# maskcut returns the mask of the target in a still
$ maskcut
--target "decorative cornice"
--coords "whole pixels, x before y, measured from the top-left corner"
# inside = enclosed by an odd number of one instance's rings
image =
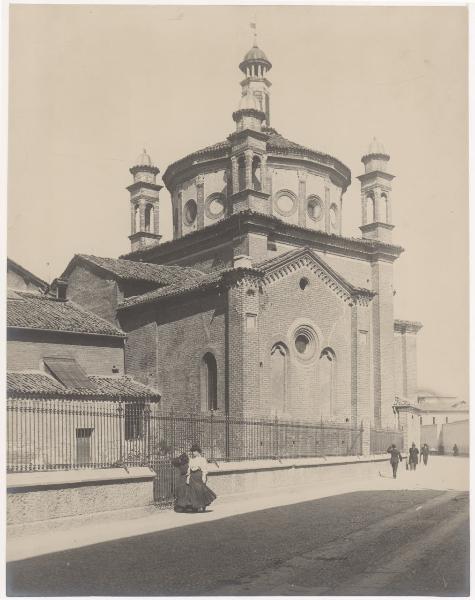
[[[395,399],[393,403],[393,408],[397,410],[408,410],[415,413],[420,413],[421,411],[419,407],[412,401],[410,399],[398,396],[395,396]]]
[[[256,190],[249,188],[243,189],[230,196],[232,202],[235,202],[250,195],[263,199],[268,199],[271,195],[268,193],[260,190]]]
[[[245,109],[240,109],[232,113],[232,117],[235,122],[239,121],[242,116],[247,116],[254,117],[261,120],[265,120],[265,113],[257,109],[251,108],[243,108]]]
[[[394,331],[402,333],[416,333],[423,327],[422,323],[416,321],[412,321],[400,320],[396,319],[394,322]]]
[[[158,244],[159,241],[162,237],[162,235],[157,234],[149,232],[141,231],[139,231],[129,236],[129,240],[134,241],[140,238],[147,238],[156,240]]]
[[[215,159],[221,159],[230,158],[231,144],[237,135],[242,135],[246,133],[264,136],[262,140],[267,140],[267,153],[278,158],[294,160],[299,159],[313,163],[325,168],[332,172],[340,180],[340,184],[346,189],[351,184],[351,173],[347,166],[336,158],[326,153],[311,149],[286,139],[271,127],[264,127],[261,133],[250,130],[232,133],[226,140],[191,153],[169,165],[165,171],[163,179],[167,189],[171,190],[174,186],[176,177],[183,172],[200,166],[199,163]]]
[[[381,228],[386,229],[392,231],[395,227],[394,225],[382,222],[376,221],[375,222],[369,223],[365,225],[360,226],[359,228],[363,233],[374,230],[374,229]]]
[[[389,181],[393,180],[395,176],[389,173],[379,170],[373,170],[373,171],[357,176],[357,180],[358,179],[363,183],[372,178],[379,176]]]
[[[139,189],[139,188],[143,188],[153,190],[158,192],[162,189],[163,185],[155,184],[150,182],[140,181],[136,181],[129,185],[126,189],[131,193]]]
[[[313,253],[310,249],[306,249],[290,252],[282,257],[282,261],[278,258],[269,260],[270,266],[266,269],[266,262],[256,266],[265,271],[264,282],[269,285],[291,274],[301,268],[308,267],[322,281],[349,305],[358,304],[364,306],[368,306],[373,297],[376,295],[373,291],[362,288],[357,288],[345,280],[327,264]]]
[[[129,172],[134,175],[138,172],[149,172],[155,175],[156,175],[160,172],[158,167],[151,165],[135,165],[129,169]]]
[[[230,242],[236,237],[251,232],[255,232],[273,236],[275,240],[304,247],[308,246],[315,250],[330,251],[334,254],[371,261],[382,260],[393,262],[404,251],[402,247],[377,240],[344,237],[287,223],[276,217],[250,210],[246,210],[234,214],[217,222],[173,240],[168,241],[152,248],[132,252],[119,257],[134,260],[145,260],[149,262],[172,263],[179,258],[183,258],[198,250],[214,248],[221,240]]]
[[[269,138],[268,134],[262,131],[258,131],[251,129],[247,128],[240,131],[233,132],[228,136],[228,140],[233,144],[243,138],[249,137],[253,137],[261,141],[265,141]]]

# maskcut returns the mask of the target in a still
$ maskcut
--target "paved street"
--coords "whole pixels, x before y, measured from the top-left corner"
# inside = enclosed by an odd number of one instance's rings
[[[468,550],[469,538],[468,515],[468,493],[459,489],[401,489],[402,481],[428,480],[428,471],[419,473],[404,473],[392,489],[353,492],[209,520],[210,515],[193,515],[193,524],[10,562],[7,571],[9,593],[16,595],[374,595],[468,595]],[[221,507],[216,502],[212,514],[218,513]],[[389,478],[384,486],[392,486]],[[434,468],[432,480],[438,473]]]

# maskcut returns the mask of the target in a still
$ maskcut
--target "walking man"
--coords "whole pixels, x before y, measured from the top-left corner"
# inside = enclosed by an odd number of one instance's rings
[[[393,478],[396,478],[397,474],[397,471],[399,462],[402,462],[402,456],[399,450],[397,449],[395,444],[392,444],[387,450],[388,453],[390,453],[390,463],[392,467],[393,474]]]
[[[427,466],[429,454],[429,448],[427,443],[424,443],[422,447],[420,452],[423,460],[424,466]]]
[[[410,449],[409,450],[409,462],[410,470],[414,470],[415,472],[418,463],[418,459],[419,451],[414,442],[413,442]]]

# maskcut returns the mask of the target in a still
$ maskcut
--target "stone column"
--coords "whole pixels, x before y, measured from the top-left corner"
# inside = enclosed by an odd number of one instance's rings
[[[158,235],[159,233],[159,207],[158,203],[157,203],[153,205],[153,233]]]
[[[204,176],[199,174],[196,178],[197,200],[197,225],[198,229],[204,228]]]
[[[245,185],[246,189],[253,189],[252,180],[252,171],[253,151],[251,150],[245,150]]]
[[[298,187],[298,223],[300,227],[305,227],[306,221],[306,188],[307,172],[302,170],[301,169],[298,173],[299,186]]]
[[[131,209],[131,235],[132,235],[136,233],[135,218],[135,204],[131,203],[130,207]]]
[[[263,192],[267,192],[268,190],[267,173],[267,157],[268,156],[264,155],[261,158],[261,189]]]
[[[361,209],[362,211],[361,216],[361,220],[362,226],[366,225],[367,223],[367,213],[366,206],[367,202],[366,197],[366,192],[362,192],[361,195]]]
[[[231,158],[232,174],[232,193],[234,194],[238,192],[239,190],[239,183],[238,164],[238,160],[236,156],[232,156]]]
[[[383,214],[382,209],[382,201],[381,194],[380,190],[376,188],[374,191],[375,214],[375,222],[384,222]]]
[[[392,224],[392,215],[391,198],[391,194],[387,191],[386,190],[387,204],[387,222],[388,224]]]
[[[141,200],[139,205],[140,217],[140,231],[143,232],[145,231],[145,201]]]
[[[325,231],[330,234],[330,212],[329,214],[330,208],[330,191],[329,187],[325,186]]]

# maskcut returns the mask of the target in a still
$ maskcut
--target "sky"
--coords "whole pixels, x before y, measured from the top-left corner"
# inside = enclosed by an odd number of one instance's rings
[[[461,7],[176,6],[11,5],[10,20],[8,180],[8,256],[48,281],[59,275],[76,252],[116,257],[129,250],[129,170],[144,146],[163,174],[168,164],[197,149],[224,139],[235,129],[231,114],[239,106],[241,74],[237,66],[254,41],[249,22],[257,22],[258,43],[271,61],[271,125],[289,139],[336,156],[351,169],[353,182],[343,198],[343,235],[360,237],[360,187],[356,176],[364,172],[360,160],[374,135],[383,143],[391,158],[390,169],[394,176],[392,200],[394,242],[406,249],[395,265],[395,317],[424,322],[418,338],[419,386],[468,400],[468,187],[467,8]],[[170,196],[164,187],[160,201],[161,231],[164,241],[172,237]]]

